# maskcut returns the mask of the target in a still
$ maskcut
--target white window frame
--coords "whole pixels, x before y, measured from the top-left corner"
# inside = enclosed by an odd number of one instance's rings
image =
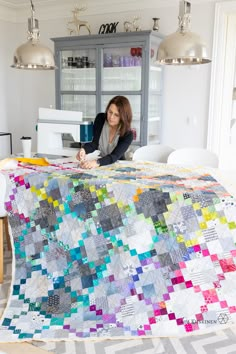
[[[225,152],[229,146],[232,114],[232,92],[234,84],[235,70],[236,46],[236,1],[229,1],[225,2],[217,3],[215,9],[215,19],[213,43],[212,66],[210,91],[209,114],[208,128],[207,147],[210,150],[214,151],[220,158],[220,167]]]

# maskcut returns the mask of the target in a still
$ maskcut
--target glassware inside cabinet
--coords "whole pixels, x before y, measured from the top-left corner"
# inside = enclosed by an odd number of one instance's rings
[[[61,91],[96,91],[96,79],[95,56],[96,52],[95,49],[84,49],[82,50],[66,51],[62,51],[60,55],[61,73]]]
[[[159,91],[159,93],[162,89],[161,85],[162,79],[162,73],[163,67],[159,65],[156,64],[156,58],[158,46],[158,39],[156,38],[152,38],[151,44],[150,57],[150,71],[149,90],[152,91]]]
[[[161,111],[162,89],[162,78],[163,70],[161,66],[159,66],[155,63],[159,39],[153,37],[151,43],[150,57],[149,80],[149,94],[148,117],[148,129],[147,144],[157,144],[161,142]]]
[[[160,134],[161,128],[160,124],[161,124],[160,120],[149,120],[148,129],[148,139],[147,144],[159,144],[160,142]]]
[[[103,50],[103,57],[102,80],[102,91],[112,91],[116,90],[123,91],[137,91],[141,90],[141,78],[142,56],[142,48],[135,48],[126,47],[122,48],[107,48]]]
[[[160,143],[161,120],[161,96],[158,92],[154,94],[150,94],[149,96],[148,117],[148,135],[147,139],[149,144],[154,143]]]
[[[160,83],[157,83],[161,80],[152,80],[150,74],[150,84],[151,88],[149,91],[149,95],[148,116],[148,130],[147,143],[150,144],[156,144],[160,143],[161,125],[161,92]],[[157,70],[156,70],[152,71],[159,74],[161,72]],[[152,86],[155,81],[156,84],[155,89]]]
[[[94,95],[71,95],[63,94],[61,97],[61,109],[66,110],[79,111],[83,113],[82,116],[83,120],[94,120],[96,115],[96,96]]]
[[[140,132],[141,104],[141,96],[139,95],[127,95],[124,97],[127,97],[131,105],[133,116],[131,127],[133,132],[134,140],[133,138],[133,143],[139,143],[140,141]],[[102,98],[102,111],[105,112],[107,105],[109,102],[114,96],[110,95],[103,95]]]
[[[150,71],[150,80],[149,87],[150,91],[156,91],[160,92],[162,88],[161,86],[162,72],[162,68],[158,66],[151,66]]]
[[[151,93],[153,94],[149,95],[148,116],[148,121],[155,120],[160,120],[161,112],[161,95],[158,93]]]

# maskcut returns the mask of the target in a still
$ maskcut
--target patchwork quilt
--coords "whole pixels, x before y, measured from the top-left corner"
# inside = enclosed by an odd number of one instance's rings
[[[14,245],[13,279],[12,288],[7,307],[0,322],[0,341],[43,340],[73,340],[80,339],[179,336],[204,333],[231,326],[236,319],[236,200],[207,170],[187,169],[163,164],[126,162],[87,171],[81,170],[72,164],[43,167],[35,166],[24,166],[8,174],[8,193],[5,204],[12,232],[12,241]]]

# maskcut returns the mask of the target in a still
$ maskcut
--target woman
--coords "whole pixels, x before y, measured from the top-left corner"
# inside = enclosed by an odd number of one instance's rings
[[[118,160],[124,158],[124,154],[132,142],[133,138],[133,134],[131,130],[132,112],[129,100],[123,96],[116,96],[111,99],[107,106],[105,113],[99,113],[96,117],[93,128],[94,135],[92,143],[86,143],[79,151],[75,157],[80,161],[80,168],[89,169],[114,163]],[[91,153],[96,150],[100,150],[100,157],[96,160],[86,161],[86,153]]]

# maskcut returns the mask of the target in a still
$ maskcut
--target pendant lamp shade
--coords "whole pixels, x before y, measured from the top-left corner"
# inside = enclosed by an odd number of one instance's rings
[[[187,65],[202,64],[212,62],[208,57],[206,45],[202,38],[198,34],[194,33],[189,30],[190,18],[190,13],[191,3],[184,1],[180,1],[179,24],[178,30],[174,33],[167,36],[161,43],[158,49],[156,61],[158,64],[173,65]]]
[[[20,69],[36,69],[41,70],[39,69],[46,70],[55,69],[55,64],[53,55],[49,48],[44,46],[39,43],[34,43],[30,38],[27,42],[17,48],[14,55],[14,62],[12,67]]]
[[[39,40],[40,35],[39,30],[38,24],[38,20],[34,18],[34,8],[33,4],[31,0],[31,10],[32,16],[28,20],[28,41],[17,48],[14,54],[13,64],[11,67],[19,69],[47,70],[52,70],[56,68],[53,54],[51,50],[47,47],[41,44]]]

